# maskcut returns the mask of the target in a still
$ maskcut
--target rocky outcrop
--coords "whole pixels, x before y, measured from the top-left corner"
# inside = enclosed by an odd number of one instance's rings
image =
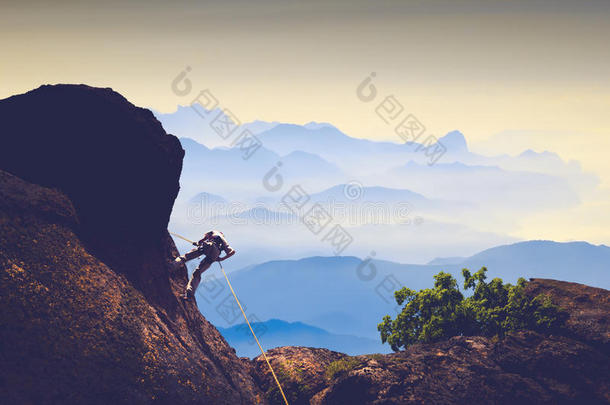
[[[89,236],[108,244],[120,238],[155,239],[166,230],[173,203],[177,195],[184,153],[176,137],[168,136],[150,111],[134,106],[119,94],[109,89],[94,88],[83,85],[47,85],[25,94],[15,96],[0,101],[1,130],[0,147],[0,169],[10,172],[29,182],[58,189],[68,196],[77,210],[83,231]]]
[[[532,296],[540,294],[547,294],[551,296],[556,304],[566,309],[569,315],[565,325],[565,331],[567,335],[575,339],[585,341],[598,347],[606,353],[610,353],[610,294],[608,290],[586,286],[581,284],[545,279],[532,279],[527,286],[528,293]]]
[[[336,353],[330,358],[327,350],[306,348],[283,348],[271,350],[269,356],[274,367],[282,371],[283,384],[291,388],[291,392],[302,392],[298,403],[309,404],[419,404],[427,403],[484,404],[545,403],[601,404],[610,402],[610,353],[607,345],[609,333],[608,322],[610,292],[602,289],[552,280],[534,279],[527,286],[529,294],[547,293],[570,314],[565,328],[560,334],[544,335],[529,331],[520,331],[500,340],[486,337],[455,337],[439,343],[413,345],[404,351],[387,355],[378,354],[352,357]],[[270,375],[265,371],[260,358],[252,360],[263,387],[271,384]],[[270,396],[271,403],[280,403]]]
[[[13,404],[40,403],[103,403],[242,404],[263,403],[261,392],[253,381],[247,363],[242,363],[213,326],[202,317],[195,304],[178,298],[187,281],[184,267],[171,276],[168,261],[178,253],[166,230],[173,202],[176,197],[183,153],[176,138],[167,134],[149,111],[135,107],[114,91],[83,86],[47,86],[0,102],[0,403]]]
[[[165,261],[167,254],[167,226],[173,203],[179,189],[179,179],[184,153],[176,137],[168,136],[150,111],[134,106],[119,94],[109,89],[94,88],[83,85],[47,85],[32,91],[0,101],[0,170],[4,170],[32,183],[58,189],[68,197],[77,211],[80,225],[78,231],[79,237],[96,256],[125,276],[150,299],[168,306],[172,300],[168,283],[159,280],[165,279],[165,269],[155,264]]]
[[[345,354],[319,348],[295,347],[281,347],[267,351],[267,355],[281,384],[289,403],[293,405],[300,405],[309,404],[312,397],[326,387],[327,383],[325,373],[331,363],[335,362],[347,357]],[[262,356],[258,356],[252,361],[254,378],[271,403],[284,404],[283,400],[266,362]]]

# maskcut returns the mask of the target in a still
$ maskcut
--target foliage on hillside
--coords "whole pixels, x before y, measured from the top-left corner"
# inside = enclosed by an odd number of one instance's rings
[[[331,363],[326,370],[325,376],[328,380],[332,380],[346,374],[363,363],[355,357],[345,357],[347,358],[340,359]]]
[[[548,332],[560,326],[565,319],[564,313],[554,304],[547,295],[540,294],[532,298],[525,294],[526,281],[521,277],[516,285],[506,284],[498,277],[486,283],[487,268],[483,267],[473,275],[467,268],[462,270],[464,279],[463,289],[473,291],[472,295],[465,298],[458,286],[457,282],[450,274],[441,272],[434,276],[434,288],[415,291],[405,287],[395,292],[396,303],[405,306],[393,321],[388,314],[378,326],[383,343],[388,342],[395,351],[418,342],[435,342],[455,336],[469,336],[478,335],[503,337],[507,332],[526,329],[542,332]]]

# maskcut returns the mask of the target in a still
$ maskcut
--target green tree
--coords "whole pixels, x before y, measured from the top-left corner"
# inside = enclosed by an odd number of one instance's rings
[[[464,289],[473,291],[471,297],[465,298],[459,288],[457,282],[450,274],[441,272],[434,276],[434,288],[417,291],[404,287],[394,293],[396,302],[404,307],[394,320],[387,314],[378,326],[383,344],[387,341],[395,352],[416,342],[433,342],[461,335],[482,335],[503,337],[507,332],[522,329],[529,329],[543,332],[558,327],[565,319],[563,313],[553,304],[548,296],[542,294],[532,298],[525,294],[526,281],[521,277],[516,285],[506,284],[498,277],[486,283],[487,268],[484,267],[472,275],[468,269],[463,269]]]

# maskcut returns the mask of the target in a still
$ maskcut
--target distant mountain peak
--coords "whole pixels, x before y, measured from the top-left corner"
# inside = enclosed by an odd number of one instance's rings
[[[559,157],[556,153],[548,151],[538,152],[535,151],[531,149],[528,149],[519,154],[518,157],[527,158],[548,157],[551,158],[559,158]]]
[[[312,121],[310,122],[305,124],[304,127],[308,129],[318,129],[327,127],[334,128],[335,128],[332,124],[324,122],[318,122]]]
[[[462,263],[466,258],[464,257],[459,257],[456,256],[452,257],[438,257],[432,260],[427,263],[429,265],[458,265]]]
[[[191,198],[188,202],[195,203],[210,204],[217,203],[224,204],[228,204],[228,201],[222,196],[206,192],[200,192]]]
[[[179,140],[183,148],[188,147],[193,147],[198,148],[209,151],[211,149],[204,145],[191,138],[187,137],[179,137]]]
[[[295,150],[282,157],[283,159],[296,158],[307,158],[316,160],[321,161],[326,161],[320,157],[320,156],[313,153],[308,152],[300,150]]]
[[[460,152],[467,152],[468,148],[466,140],[463,134],[459,130],[455,130],[448,133],[444,136],[439,139],[439,142],[446,147],[448,151],[453,153]]]

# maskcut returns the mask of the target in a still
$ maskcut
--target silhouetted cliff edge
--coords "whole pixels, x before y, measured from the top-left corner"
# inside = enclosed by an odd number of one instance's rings
[[[184,153],[176,137],[167,134],[150,111],[136,107],[115,91],[81,85],[50,85],[0,101],[0,381],[1,404],[94,403],[250,404],[260,402],[261,395],[248,372],[248,364],[240,361],[215,328],[205,320],[192,302],[185,304],[178,296],[186,283],[185,267],[171,277],[166,261],[177,252],[167,232],[167,224],[177,192]]]

